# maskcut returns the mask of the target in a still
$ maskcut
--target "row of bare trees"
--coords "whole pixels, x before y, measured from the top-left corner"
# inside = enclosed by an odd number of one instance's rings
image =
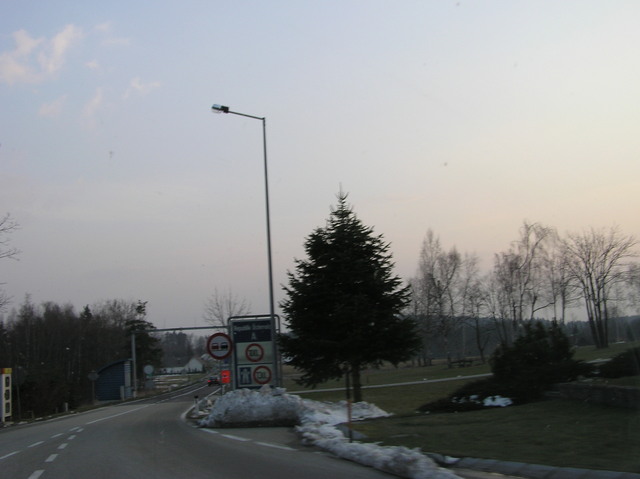
[[[483,357],[488,340],[485,327],[481,327],[481,318],[490,318],[494,324],[494,331],[501,343],[510,343],[523,323],[538,318],[554,319],[564,323],[569,309],[578,309],[588,322],[594,344],[600,349],[609,345],[609,321],[616,315],[640,313],[640,265],[635,262],[637,240],[632,236],[623,234],[618,227],[599,230],[593,229],[580,233],[570,233],[562,238],[554,228],[534,223],[524,222],[517,238],[506,251],[495,254],[492,270],[481,275],[478,257],[472,254],[462,254],[454,247],[447,249],[443,248],[438,237],[430,229],[426,234],[421,250],[416,276],[411,281],[413,296],[412,313],[419,320],[423,337],[423,361],[428,362],[431,355],[430,350],[436,342],[447,351],[451,333],[465,324],[475,325],[476,347]]]

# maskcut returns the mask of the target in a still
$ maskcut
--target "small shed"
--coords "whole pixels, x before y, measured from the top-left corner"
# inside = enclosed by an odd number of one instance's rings
[[[98,377],[96,384],[96,395],[98,400],[103,401],[119,400],[131,398],[133,394],[131,381],[132,363],[131,359],[123,359],[110,364],[97,371]]]

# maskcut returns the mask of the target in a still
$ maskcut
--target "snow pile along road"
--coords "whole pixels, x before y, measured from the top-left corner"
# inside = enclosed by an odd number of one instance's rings
[[[265,387],[258,391],[242,389],[227,393],[216,401],[208,417],[199,422],[204,427],[271,425],[285,426],[297,424],[296,429],[302,438],[303,444],[319,447],[343,458],[406,478],[415,479],[452,479],[459,478],[455,474],[438,466],[433,460],[421,453],[419,449],[411,449],[404,447],[385,447],[368,443],[351,442],[334,426],[347,422],[347,406],[345,402],[337,403],[328,403],[302,399],[298,396],[287,394],[284,389]],[[374,405],[362,402],[352,405],[352,420],[360,420],[369,418],[390,416],[390,415]]]

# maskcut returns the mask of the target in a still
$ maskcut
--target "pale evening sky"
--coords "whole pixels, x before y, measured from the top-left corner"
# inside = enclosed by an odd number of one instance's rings
[[[119,1],[99,2],[7,0],[0,19],[0,216],[9,213],[20,225],[11,242],[22,251],[18,260],[0,262],[0,279],[17,308],[28,292],[34,302],[72,303],[76,308],[113,298],[148,301],[148,318],[159,327],[202,326],[203,303],[215,288],[232,291],[249,302],[253,313],[268,313],[261,122],[232,115],[213,115],[209,109],[215,102],[267,120],[276,302],[295,258],[303,258],[303,240],[315,228],[324,224],[341,184],[361,220],[391,243],[398,276],[408,279],[415,274],[421,242],[431,228],[445,246],[480,255],[484,270],[491,267],[493,254],[507,249],[525,220],[555,227],[562,233],[618,225],[624,233],[640,237],[640,2],[634,1],[331,0],[327,1]]]

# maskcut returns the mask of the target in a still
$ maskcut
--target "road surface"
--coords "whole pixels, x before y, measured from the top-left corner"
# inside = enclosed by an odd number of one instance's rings
[[[89,412],[22,426],[13,426],[0,430],[0,479],[177,479],[284,479],[288,478],[319,479],[371,479],[396,477],[340,459],[314,449],[301,446],[292,432],[282,428],[218,430],[196,428],[180,417],[193,403],[193,396],[197,394],[202,397],[211,391],[204,388],[194,388],[166,397],[111,406]]]

